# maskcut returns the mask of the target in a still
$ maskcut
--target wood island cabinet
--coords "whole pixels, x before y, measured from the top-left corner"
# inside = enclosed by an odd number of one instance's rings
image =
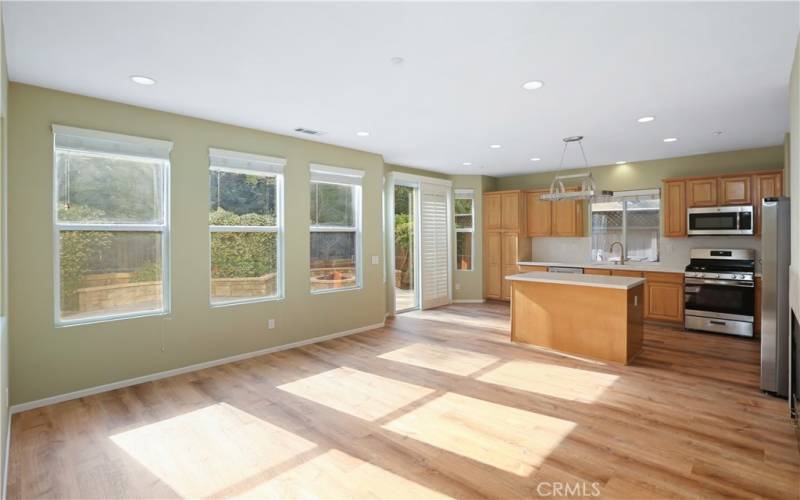
[[[510,300],[511,288],[505,277],[519,272],[518,260],[530,259],[531,245],[527,234],[526,211],[526,199],[524,191],[485,192],[483,206],[485,223],[484,232],[484,296],[489,299]]]

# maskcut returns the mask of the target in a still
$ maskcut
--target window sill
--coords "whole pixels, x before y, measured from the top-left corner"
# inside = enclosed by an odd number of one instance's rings
[[[361,286],[353,286],[355,287],[338,288],[323,290],[314,291],[310,291],[310,295],[325,295],[340,292],[349,292],[362,290],[364,288]]]
[[[71,320],[56,320],[55,325],[56,328],[67,328],[77,326],[82,326],[126,320],[154,317],[168,317],[171,313],[166,310],[161,310],[157,311],[152,311],[109,316],[101,316]]]
[[[210,302],[210,308],[214,309],[218,308],[222,308],[232,306],[250,304],[269,302],[276,302],[284,300],[284,296],[276,296],[272,297],[260,297],[247,299],[235,300],[216,302]]]

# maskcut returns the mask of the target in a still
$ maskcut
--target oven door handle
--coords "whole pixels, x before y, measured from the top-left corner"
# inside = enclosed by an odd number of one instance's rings
[[[690,285],[700,285],[707,284],[729,286],[739,287],[746,288],[754,288],[754,282],[745,281],[725,280],[709,279],[689,278],[685,278],[685,284]]]

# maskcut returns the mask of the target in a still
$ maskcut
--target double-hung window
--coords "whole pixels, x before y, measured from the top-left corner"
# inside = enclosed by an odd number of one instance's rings
[[[631,191],[616,191],[613,197],[592,202],[591,213],[592,261],[619,261],[621,258],[619,244],[612,250],[612,243],[621,243],[625,250],[625,260],[640,262],[659,262],[660,212],[660,189],[647,189]]]
[[[473,268],[474,241],[473,237],[474,229],[474,190],[456,190],[455,195],[454,210],[456,238],[456,270],[471,271]]]
[[[312,293],[317,293],[335,290],[359,288],[362,282],[361,271],[361,231],[362,181],[364,171],[312,164],[310,168],[310,289]]]
[[[283,296],[282,238],[283,182],[282,171],[286,161],[282,159],[210,148],[209,157],[210,164],[209,221],[211,256],[211,305],[219,305],[279,298]]]
[[[54,125],[54,224],[56,301],[55,322],[60,325],[94,322],[129,317],[167,313],[169,309],[169,156],[172,146],[171,142]]]

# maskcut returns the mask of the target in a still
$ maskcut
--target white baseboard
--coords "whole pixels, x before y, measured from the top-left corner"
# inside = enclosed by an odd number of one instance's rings
[[[479,303],[484,303],[486,299],[460,299],[451,301],[455,304]]]
[[[10,415],[37,408],[113,390],[200,370],[228,363],[321,342],[380,328],[385,326],[385,321],[353,329],[304,340],[240,354],[165,371],[155,373],[80,390],[10,406]]]

